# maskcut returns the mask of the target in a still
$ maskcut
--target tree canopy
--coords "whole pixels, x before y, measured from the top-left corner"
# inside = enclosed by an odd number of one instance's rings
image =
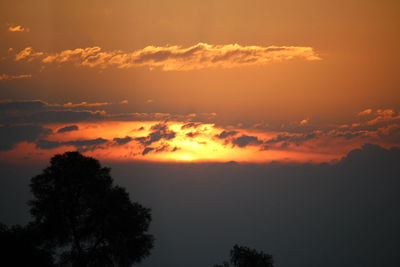
[[[141,262],[145,257],[149,256],[153,245],[153,236],[148,231],[151,220],[150,210],[135,202],[131,202],[129,195],[124,188],[113,185],[113,181],[110,175],[110,168],[102,167],[96,159],[84,156],[78,152],[68,152],[51,158],[50,165],[43,172],[31,179],[31,190],[35,198],[29,204],[31,213],[34,219],[33,224],[39,229],[46,244],[53,248],[59,264],[77,267],[84,266],[130,266],[135,263]]]
[[[234,245],[230,252],[230,263],[235,267],[273,267],[273,260],[272,256],[261,251],[258,251],[254,249],[249,248],[249,247]],[[228,262],[224,262],[223,264],[214,265],[214,267],[228,267],[230,266]]]
[[[9,266],[30,267],[32,266],[49,267],[53,266],[53,258],[50,250],[42,245],[42,240],[38,231],[31,225],[24,227],[17,225],[10,227],[0,223],[0,256],[2,264],[9,263],[13,264]]]

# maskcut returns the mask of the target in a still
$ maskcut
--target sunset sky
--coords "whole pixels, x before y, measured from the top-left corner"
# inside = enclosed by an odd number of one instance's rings
[[[29,179],[38,174],[55,154],[70,151],[79,151],[110,167],[116,183],[126,188],[131,197],[152,210],[153,221],[149,231],[155,235],[155,248],[142,267],[209,267],[228,259],[230,249],[235,243],[272,253],[278,267],[395,267],[399,266],[400,143],[400,1],[396,0],[246,0],[68,0],[1,0],[0,9],[0,221],[9,225],[26,223],[30,220],[26,202],[33,198],[29,191]]]
[[[339,159],[352,149],[368,142],[389,147],[399,142],[400,78],[398,67],[400,38],[398,33],[400,5],[395,1],[251,1],[174,1],[3,1],[1,10],[0,79],[1,100],[0,108],[1,158],[12,161],[48,157],[57,152],[74,149],[85,151],[91,155],[114,160],[187,161],[228,161],[265,162],[272,161],[329,162]]]

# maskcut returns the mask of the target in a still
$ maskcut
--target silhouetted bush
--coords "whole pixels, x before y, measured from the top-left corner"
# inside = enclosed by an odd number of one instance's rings
[[[260,252],[250,248],[243,246],[234,245],[230,252],[230,261],[233,266],[238,267],[273,267],[273,260],[272,256],[261,251]],[[225,262],[220,265],[214,265],[214,267],[229,267],[229,262]]]
[[[9,228],[3,224],[0,224],[0,252],[1,266],[7,266],[30,267],[34,266],[47,267],[54,266],[51,250],[43,246],[41,237],[38,231],[31,225],[24,227],[16,225]]]

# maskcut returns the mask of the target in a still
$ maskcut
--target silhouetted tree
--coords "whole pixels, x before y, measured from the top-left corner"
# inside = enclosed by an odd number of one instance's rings
[[[230,261],[233,266],[238,267],[273,267],[273,260],[272,256],[263,252],[243,246],[234,245],[230,252]],[[229,263],[225,262],[221,265],[214,265],[214,267],[229,267]]]
[[[43,246],[41,240],[39,232],[31,225],[24,227],[16,225],[9,228],[3,224],[0,223],[0,260],[2,266],[9,266],[30,267],[34,266],[49,267],[54,266],[51,250]]]
[[[125,189],[114,185],[110,173],[110,168],[102,167],[96,159],[84,156],[78,152],[67,152],[61,155],[57,155],[52,158],[48,167],[40,174],[31,179],[31,190],[35,199],[30,201],[31,213],[34,218],[34,223],[41,231],[46,243],[56,249],[58,264],[75,267],[86,266],[130,266],[148,256],[153,246],[153,236],[147,233],[151,219],[150,210],[137,203],[131,202]]]

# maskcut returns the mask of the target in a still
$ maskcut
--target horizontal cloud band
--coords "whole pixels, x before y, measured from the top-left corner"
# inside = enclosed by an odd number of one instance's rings
[[[4,74],[0,74],[0,81],[12,80],[19,79],[25,79],[32,78],[32,75],[28,74],[14,75]]]
[[[30,46],[26,48],[15,55],[15,60],[31,60],[35,58],[41,57],[41,62],[46,64],[53,63],[60,64],[70,62],[81,66],[105,68],[112,66],[119,68],[128,68],[140,66],[150,67],[150,69],[159,68],[165,71],[183,71],[215,67],[230,68],[242,66],[257,65],[264,65],[271,62],[276,62],[290,60],[296,58],[306,60],[319,60],[320,58],[316,53],[312,47],[286,46],[242,46],[238,44],[217,45],[213,45],[205,43],[200,43],[186,48],[179,46],[148,46],[142,49],[127,53],[119,50],[109,51],[104,51],[99,47],[78,48],[71,50],[66,50],[53,54],[41,52],[34,52]]]

